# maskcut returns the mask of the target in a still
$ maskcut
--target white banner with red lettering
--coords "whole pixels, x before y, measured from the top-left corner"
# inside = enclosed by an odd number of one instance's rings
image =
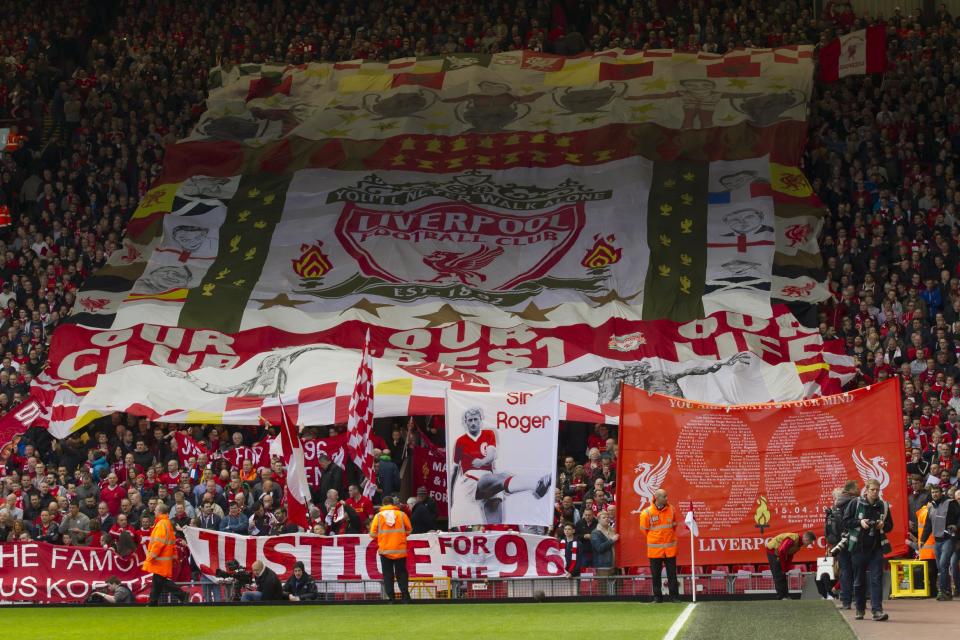
[[[446,391],[446,427],[449,521],[450,527],[495,524],[551,526],[553,518],[553,488],[555,484],[559,405],[559,387],[507,392]]]
[[[135,594],[141,593],[150,588],[151,576],[140,569],[140,561],[134,554],[123,558],[111,549],[55,545],[39,542],[15,542],[0,544],[0,602],[68,603],[84,601],[94,589],[103,591],[107,579],[115,575]]]
[[[365,535],[319,536],[306,533],[264,537],[245,536],[187,527],[185,531],[191,555],[201,572],[211,577],[230,560],[235,560],[248,569],[254,561],[260,560],[283,580],[291,575],[295,561],[303,561],[306,571],[317,581],[381,580],[376,542]],[[411,575],[417,577],[490,578],[557,577],[564,574],[562,553],[555,538],[509,532],[486,533],[433,533],[413,535],[408,538],[408,568]]]

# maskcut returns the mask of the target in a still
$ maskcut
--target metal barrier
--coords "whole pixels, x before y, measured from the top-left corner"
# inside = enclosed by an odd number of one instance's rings
[[[452,579],[447,577],[425,578],[411,578],[409,585],[411,597],[417,600],[482,600],[596,598],[633,598],[644,599],[653,597],[653,578],[649,573],[634,575],[600,576],[587,573],[576,578],[527,578],[472,580]],[[757,573],[714,573],[696,575],[697,597],[720,598],[775,595],[773,579],[769,572]],[[335,581],[317,581],[317,595],[315,601],[334,603],[340,602],[375,601],[383,599],[381,582],[370,580]],[[229,602],[233,600],[232,585],[200,581],[179,583],[190,594],[190,602]],[[788,574],[788,586],[791,593],[800,594],[804,577],[813,573],[795,571]],[[678,578],[680,594],[686,600],[692,592],[692,583],[690,574],[680,574]],[[669,594],[665,576],[661,580],[663,594]]]

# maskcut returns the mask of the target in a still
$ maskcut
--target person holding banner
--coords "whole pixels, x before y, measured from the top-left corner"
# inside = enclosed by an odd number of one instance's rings
[[[676,532],[677,521],[675,509],[668,502],[668,493],[662,488],[655,491],[653,503],[641,511],[639,518],[639,529],[646,532],[647,553],[650,563],[653,581],[654,602],[663,603],[661,577],[664,565],[666,566],[670,601],[678,600],[679,594],[676,559],[678,544]]]
[[[391,603],[395,602],[394,575],[400,589],[403,603],[409,603],[411,600],[408,588],[408,574],[406,565],[407,547],[407,537],[413,530],[408,516],[394,504],[392,496],[383,496],[381,509],[372,519],[369,536],[377,542],[380,560],[384,591],[387,598]]]
[[[882,608],[883,576],[883,555],[891,551],[891,546],[886,536],[893,528],[893,521],[888,503],[879,498],[880,484],[876,479],[871,479],[866,482],[865,495],[854,500],[848,504],[844,514],[844,527],[849,531],[848,548],[852,555],[854,597],[856,608],[855,618],[860,621],[865,617],[867,571],[870,573],[870,595],[873,621],[885,621],[889,618]]]
[[[786,575],[792,568],[792,560],[795,554],[803,547],[812,544],[816,541],[816,535],[811,531],[807,531],[802,535],[790,532],[780,534],[769,539],[766,543],[766,552],[778,599],[783,600],[789,599],[789,589]]]

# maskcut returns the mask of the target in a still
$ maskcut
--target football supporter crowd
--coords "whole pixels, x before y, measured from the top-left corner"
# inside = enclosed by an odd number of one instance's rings
[[[892,16],[855,15],[847,4],[828,2],[819,16],[805,0],[629,1],[526,0],[509,3],[487,0],[447,3],[364,0],[319,3],[314,0],[174,2],[144,1],[35,3],[7,0],[0,36],[0,125],[13,133],[0,157],[0,213],[9,213],[10,223],[0,230],[0,310],[0,413],[19,404],[45,363],[51,333],[71,311],[78,288],[119,247],[124,226],[160,171],[165,145],[186,136],[205,108],[206,78],[211,67],[269,60],[289,63],[530,49],[566,54],[613,48],[725,52],[737,48],[825,42],[840,33],[878,23],[887,25],[889,72],[817,86],[810,115],[805,172],[829,211],[819,241],[834,299],[817,309],[823,338],[842,338],[858,364],[854,387],[899,374],[903,382],[904,430],[917,501],[931,477],[953,498],[957,484],[960,413],[960,229],[957,166],[960,143],[960,22],[943,9],[926,16],[908,7]],[[59,544],[110,545],[127,554],[149,533],[156,501],[167,502],[173,523],[258,535],[296,530],[284,520],[282,467],[231,466],[227,451],[261,441],[264,428],[189,427],[189,433],[207,452],[182,460],[172,431],[186,428],[117,413],[61,442],[34,428],[8,458],[0,492],[0,541],[31,539]],[[561,439],[554,534],[585,538],[613,510],[617,445],[604,426],[569,425]],[[311,530],[333,534],[362,532],[375,509],[357,492],[358,478],[327,462],[311,511]],[[415,438],[444,442],[440,420],[414,427],[390,420],[378,422],[378,484],[385,493],[400,493],[399,469]],[[439,526],[430,498],[411,496],[414,528]],[[326,429],[308,429],[304,438],[328,436]],[[184,561],[180,579],[190,579],[190,565]]]

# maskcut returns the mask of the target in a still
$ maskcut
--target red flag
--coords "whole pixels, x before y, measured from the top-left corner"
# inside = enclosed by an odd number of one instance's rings
[[[286,407],[281,402],[281,427],[279,437],[281,452],[281,457],[285,466],[286,479],[284,491],[284,502],[286,506],[288,520],[306,530],[308,526],[308,512],[307,505],[311,497],[309,486],[306,474],[303,452],[297,425],[289,418]]]
[[[374,395],[372,361],[370,353],[370,333],[368,328],[365,338],[362,357],[348,411],[348,426],[347,433],[349,437],[347,448],[349,455],[362,472],[366,480],[363,487],[363,494],[370,498],[377,492],[376,479],[373,464],[373,447],[370,437],[372,428]]]
[[[30,428],[42,413],[42,407],[34,398],[29,398],[15,408],[9,411],[0,418],[0,463],[5,463],[13,451],[21,435]]]
[[[852,32],[833,40],[821,49],[819,59],[821,80],[825,82],[834,82],[847,76],[880,73],[886,70],[887,55],[885,26],[877,25],[866,29]]]
[[[0,205],[0,227],[9,226],[12,222],[12,217],[10,211],[9,206],[5,205]]]

